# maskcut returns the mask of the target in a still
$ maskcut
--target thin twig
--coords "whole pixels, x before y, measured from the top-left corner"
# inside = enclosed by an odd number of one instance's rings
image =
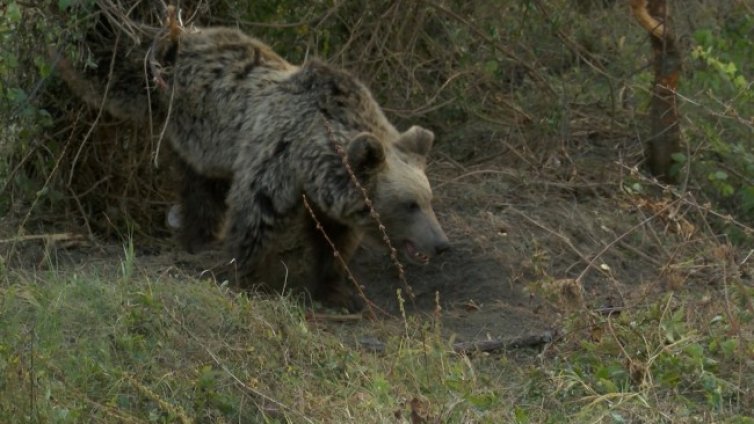
[[[362,288],[351,271],[346,261],[340,253],[334,243],[330,238],[310,205],[305,194],[302,194],[302,198],[304,206],[307,210],[314,221],[317,229],[322,235],[330,247],[333,253],[333,256],[338,260],[345,271],[349,280],[351,281],[356,288],[359,295],[365,302],[369,308],[371,316],[375,316],[374,309],[378,310],[386,316],[391,316],[387,312],[380,308],[370,300],[367,297]]]
[[[164,91],[167,87],[162,75],[162,67],[157,62],[154,56],[156,53],[158,41],[168,36],[171,43],[178,43],[180,35],[183,29],[179,16],[180,12],[174,6],[168,6],[166,13],[164,27],[161,33],[155,39],[146,56],[145,61],[148,61],[152,74],[153,80],[159,89]],[[174,77],[174,79],[171,85],[171,89],[167,112],[160,133],[154,153],[154,166],[159,168],[159,156],[162,142],[168,127],[172,113],[175,93],[177,84]],[[151,131],[151,112],[150,114],[150,133]]]
[[[523,212],[513,207],[508,207],[508,209],[514,212],[529,222],[553,235],[561,240],[575,253],[580,257],[582,261],[588,265],[587,268],[593,268],[609,276],[609,274],[604,270],[595,266],[593,262],[584,254],[575,247],[568,237],[554,230],[532,218]]]
[[[686,205],[691,206],[696,209],[710,214],[722,220],[727,223],[733,224],[741,229],[748,235],[754,234],[754,228],[751,227],[733,218],[731,215],[718,212],[709,205],[701,205],[692,199],[690,192],[680,192],[672,186],[661,182],[655,178],[642,178],[642,181],[649,183],[663,190],[663,192],[669,193]],[[622,163],[617,164],[630,172],[634,173],[632,168]]]
[[[363,314],[348,314],[344,315],[340,314],[329,314],[315,313],[311,313],[306,315],[306,319],[309,321],[318,322],[326,321],[343,323],[348,322],[359,322],[364,320]]]
[[[75,169],[79,158],[86,144],[100,120],[103,114],[107,100],[112,81],[114,77],[114,71],[120,35],[116,35],[116,36],[111,57],[107,82],[105,86],[99,109],[94,121],[92,123],[80,144],[78,149],[72,161],[70,174],[67,184],[69,187],[71,184],[75,173]]]
[[[586,276],[590,268],[596,268],[594,265],[597,260],[612,247],[637,229],[645,225],[663,213],[676,203],[677,202],[669,202],[659,210],[650,216],[638,223],[606,245],[602,250],[593,257],[585,268],[576,279],[577,283],[581,283],[583,278]]]

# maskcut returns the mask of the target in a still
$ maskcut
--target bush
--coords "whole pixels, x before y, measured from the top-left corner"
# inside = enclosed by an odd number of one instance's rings
[[[652,75],[645,65],[651,56],[645,35],[619,2],[560,0],[549,2],[406,2],[372,1],[300,3],[286,0],[258,3],[226,0],[219,2],[182,2],[186,24],[237,26],[267,42],[293,62],[320,55],[356,73],[370,85],[390,116],[397,124],[420,123],[439,133],[439,148],[455,160],[470,161],[503,152],[528,151],[536,160],[509,164],[538,171],[560,151],[565,151],[579,172],[589,172],[579,159],[600,148],[600,163],[608,168],[618,159],[629,169],[641,162],[641,142],[648,134],[645,117]],[[160,128],[141,128],[92,111],[73,98],[54,76],[55,63],[46,46],[51,45],[83,67],[107,70],[116,37],[122,52],[147,43],[160,25],[161,11],[146,1],[131,7],[127,2],[90,0],[81,2],[47,0],[38,4],[10,1],[0,20],[3,47],[0,64],[3,73],[1,114],[9,124],[2,129],[0,179],[5,193],[0,212],[38,221],[51,210],[96,234],[163,233],[165,210],[175,198],[168,150],[159,151],[161,167],[154,166]],[[681,115],[688,152],[676,157],[692,188],[739,220],[751,224],[754,205],[754,158],[749,140],[751,133],[752,13],[742,2],[718,7],[716,2],[704,1],[680,5],[672,11],[680,39],[694,41],[684,49],[688,71],[681,81]]]

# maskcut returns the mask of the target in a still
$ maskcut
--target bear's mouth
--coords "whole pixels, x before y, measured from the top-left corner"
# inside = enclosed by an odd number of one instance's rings
[[[429,263],[430,257],[423,253],[418,250],[413,242],[406,240],[403,244],[405,256],[411,261],[421,265],[425,265]]]

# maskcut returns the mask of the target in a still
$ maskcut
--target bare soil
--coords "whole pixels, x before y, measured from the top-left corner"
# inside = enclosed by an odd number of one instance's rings
[[[557,330],[559,317],[573,307],[604,308],[619,307],[625,303],[624,293],[634,291],[630,285],[655,281],[662,265],[652,257],[657,242],[635,224],[646,217],[641,208],[624,203],[625,197],[620,189],[623,172],[618,164],[608,169],[603,159],[617,156],[621,143],[602,147],[597,143],[586,143],[559,158],[557,149],[543,150],[539,164],[517,162],[516,154],[499,143],[479,147],[487,156],[480,159],[480,152],[467,152],[467,166],[458,163],[440,150],[428,171],[435,190],[435,209],[452,243],[452,249],[425,266],[404,264],[406,279],[416,298],[410,299],[384,246],[363,246],[353,260],[352,269],[370,301],[393,316],[400,316],[397,288],[401,288],[408,314],[436,314],[440,306],[444,330],[458,341],[513,338]],[[61,272],[87,267],[101,273],[119,273],[124,251],[121,243],[100,243],[83,245],[79,243],[50,243],[16,242],[16,256],[24,268],[44,268],[50,262]],[[217,251],[193,255],[182,252],[171,239],[144,241],[135,240],[136,266],[149,276],[175,272],[199,278],[222,260]]]

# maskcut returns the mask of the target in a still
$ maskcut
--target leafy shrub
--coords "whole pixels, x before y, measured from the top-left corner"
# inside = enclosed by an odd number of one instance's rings
[[[685,92],[692,96],[688,106],[691,111],[688,131],[690,150],[694,152],[691,163],[692,169],[701,180],[707,179],[706,191],[738,218],[754,223],[754,146],[752,142],[754,107],[754,81],[751,77],[754,71],[754,40],[754,17],[748,14],[732,15],[723,22],[719,29],[700,29],[693,34],[695,43],[690,55],[692,70]]]

